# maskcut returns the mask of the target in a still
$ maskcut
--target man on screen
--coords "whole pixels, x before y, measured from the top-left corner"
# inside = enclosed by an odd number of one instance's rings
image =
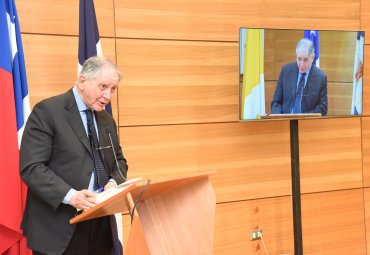
[[[324,117],[327,113],[328,108],[327,85],[327,77],[325,73],[317,67],[312,64],[315,56],[314,45],[312,41],[308,39],[301,39],[296,46],[296,62],[294,62],[284,65],[280,73],[278,81],[271,105],[271,114],[288,114],[311,113],[319,113]]]

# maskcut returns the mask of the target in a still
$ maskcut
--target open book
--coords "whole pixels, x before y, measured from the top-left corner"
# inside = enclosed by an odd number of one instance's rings
[[[105,190],[97,195],[96,198],[98,202],[99,203],[100,203],[106,200],[123,191],[129,187],[130,185],[131,184],[136,182],[142,179],[143,178],[135,178],[122,183],[116,187]]]

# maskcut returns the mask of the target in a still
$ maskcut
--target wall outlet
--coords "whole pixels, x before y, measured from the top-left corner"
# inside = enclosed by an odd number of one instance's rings
[[[256,240],[260,240],[262,237],[262,229],[255,229],[251,231],[250,234],[250,240],[252,241]]]

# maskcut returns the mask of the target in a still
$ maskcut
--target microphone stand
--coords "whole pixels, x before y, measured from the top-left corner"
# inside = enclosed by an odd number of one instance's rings
[[[121,169],[120,169],[119,165],[115,151],[115,149],[112,141],[111,134],[111,133],[108,127],[106,127],[105,131],[106,131],[108,135],[110,140],[111,146],[115,160],[116,166],[117,166],[117,170],[119,173],[122,179],[123,179],[126,183],[127,179],[122,173]]]
[[[125,182],[127,181],[127,178],[124,177],[120,168],[119,165],[115,151],[113,143],[111,136],[111,133],[108,127],[106,127],[105,131],[107,132],[111,145],[111,146],[115,160],[115,161],[117,168],[118,171],[120,175]],[[145,188],[142,190],[134,203],[134,205],[131,211],[130,210],[131,223],[132,223],[135,210],[141,198],[148,188],[150,183],[150,179],[148,179]]]

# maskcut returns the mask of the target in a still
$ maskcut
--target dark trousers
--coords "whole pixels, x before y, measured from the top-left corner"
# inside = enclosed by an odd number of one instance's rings
[[[90,220],[77,223],[76,229],[67,249],[62,255],[111,255],[113,246],[113,241],[110,221],[109,217],[103,217],[92,220]],[[48,255],[35,251],[33,251],[33,255]]]

